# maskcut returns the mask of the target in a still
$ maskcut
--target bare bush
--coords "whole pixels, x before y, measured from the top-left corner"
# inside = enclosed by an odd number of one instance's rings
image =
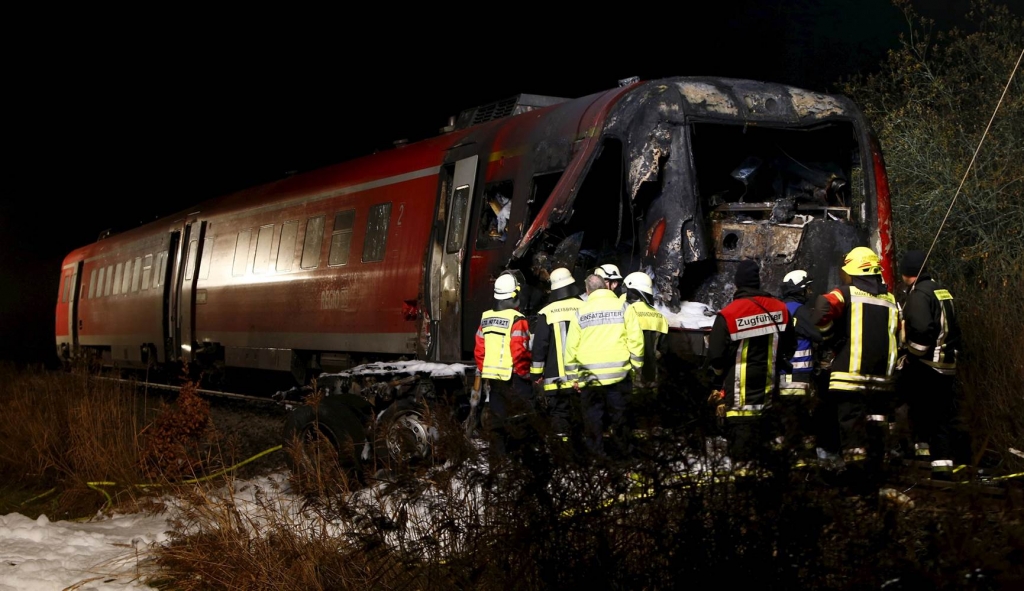
[[[1015,70],[1024,50],[1024,25],[1020,16],[988,0],[972,1],[965,30],[936,31],[933,22],[918,15],[909,0],[893,0],[906,16],[907,29],[898,48],[890,52],[877,73],[847,81],[844,88],[864,109],[880,137],[892,186],[893,225],[899,250],[932,248],[927,265],[929,272],[954,293],[963,336],[958,381],[978,459],[991,453],[1018,471],[1024,464],[1007,449],[1023,449],[1024,360],[1018,343],[1024,324],[1021,320],[1019,297],[1024,259],[1024,115],[1024,73]]]

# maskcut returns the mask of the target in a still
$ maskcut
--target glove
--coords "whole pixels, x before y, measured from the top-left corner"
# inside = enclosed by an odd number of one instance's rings
[[[725,397],[725,390],[712,390],[707,400],[707,401],[710,406],[716,407],[724,404],[721,402]]]
[[[471,437],[479,425],[480,423],[478,408],[480,407],[481,391],[478,387],[471,390],[470,399],[470,410],[469,415],[466,419],[464,426],[467,437]]]

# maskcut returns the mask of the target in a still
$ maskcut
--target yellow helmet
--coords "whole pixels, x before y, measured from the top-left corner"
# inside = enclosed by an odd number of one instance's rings
[[[857,276],[880,275],[882,271],[879,257],[870,249],[866,247],[856,247],[847,254],[844,260],[844,264],[842,270],[851,276]]]

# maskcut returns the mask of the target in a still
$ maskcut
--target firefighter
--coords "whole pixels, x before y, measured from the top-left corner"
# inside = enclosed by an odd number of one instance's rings
[[[788,309],[783,302],[760,290],[759,265],[751,260],[743,260],[738,265],[734,281],[736,288],[733,300],[716,315],[709,338],[708,360],[714,373],[713,390],[709,401],[715,406],[716,414],[723,421],[729,446],[729,456],[735,462],[745,463],[754,460],[765,448],[774,430],[765,415],[777,395],[779,366],[793,354],[796,341]]]
[[[632,375],[643,368],[643,334],[636,316],[625,314],[627,306],[609,289],[605,288],[605,279],[592,273],[585,280],[585,286],[589,297],[579,308],[570,321],[567,337],[567,372],[577,372],[576,390],[580,391],[585,443],[597,459],[607,459],[611,454],[605,454],[603,435],[605,428],[610,431],[610,442],[615,449],[615,456],[627,454],[628,430],[624,420],[625,405],[631,390]]]
[[[630,406],[634,410],[629,414],[654,417],[658,415],[653,406],[657,399],[659,373],[663,358],[667,352],[668,323],[663,314],[652,307],[653,299],[653,281],[645,272],[634,272],[625,277],[623,283],[627,303],[626,316],[635,316],[642,330],[644,340],[642,369],[634,376],[633,394]],[[635,427],[638,421],[630,420],[631,427]]]
[[[932,479],[951,480],[954,459],[966,461],[963,436],[957,424],[957,405],[954,395],[954,386],[957,359],[961,342],[961,334],[951,293],[923,270],[926,258],[924,251],[912,250],[904,255],[901,264],[902,279],[910,290],[903,308],[899,340],[907,353],[898,384],[902,400],[907,401],[916,457],[920,460],[930,460]]]
[[[566,370],[566,342],[570,322],[583,302],[579,297],[580,290],[570,271],[563,266],[550,272],[551,292],[549,298],[551,302],[541,309],[532,345],[531,377],[541,386],[547,402],[547,408],[555,433],[565,439],[569,434],[571,425],[576,423],[573,417],[571,396],[576,375]]]
[[[870,248],[856,247],[845,256],[841,272],[842,285],[819,297],[824,312],[818,325],[823,334],[834,333],[836,355],[832,362],[827,394],[836,405],[842,457],[853,484],[870,485],[873,479],[862,476],[877,476],[884,460],[889,421],[893,413],[894,373],[897,355],[898,310],[894,298],[882,280],[880,259]]]
[[[821,316],[814,313],[813,301],[809,304],[810,289],[813,279],[805,270],[795,270],[785,275],[782,285],[782,300],[790,314],[797,340],[796,350],[789,360],[789,370],[781,372],[779,389],[781,413],[782,443],[787,449],[798,450],[798,455],[804,457],[815,449],[815,426],[812,420],[812,409],[816,403],[815,373],[817,369],[817,348],[824,339],[816,325]],[[834,424],[835,415],[834,411],[828,418]]]
[[[520,420],[529,415],[532,409],[533,392],[529,377],[531,360],[529,327],[526,318],[518,311],[520,290],[519,282],[512,273],[502,273],[494,283],[494,308],[483,312],[475,343],[475,357],[478,375],[482,378],[485,391],[489,388],[488,407],[490,412],[491,450],[498,455],[505,453],[525,436],[514,427],[525,427],[526,420]]]
[[[617,266],[609,263],[598,266],[593,272],[604,280],[605,288],[613,292],[623,301],[625,301],[625,295],[619,293],[619,288],[623,279]]]

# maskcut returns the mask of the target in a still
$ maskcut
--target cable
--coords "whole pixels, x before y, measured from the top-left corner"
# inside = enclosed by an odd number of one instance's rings
[[[213,479],[243,466],[264,456],[279,450],[283,449],[283,443],[261,452],[243,461],[214,473],[206,476],[184,480],[176,483],[146,483],[132,484],[131,486],[142,489],[187,484],[193,484]],[[107,501],[101,510],[105,510],[113,504],[113,500],[109,493],[102,487],[117,486],[118,482],[106,481],[96,481],[85,483],[88,487],[101,493],[106,497]],[[35,500],[54,492],[55,488],[29,500]]]

